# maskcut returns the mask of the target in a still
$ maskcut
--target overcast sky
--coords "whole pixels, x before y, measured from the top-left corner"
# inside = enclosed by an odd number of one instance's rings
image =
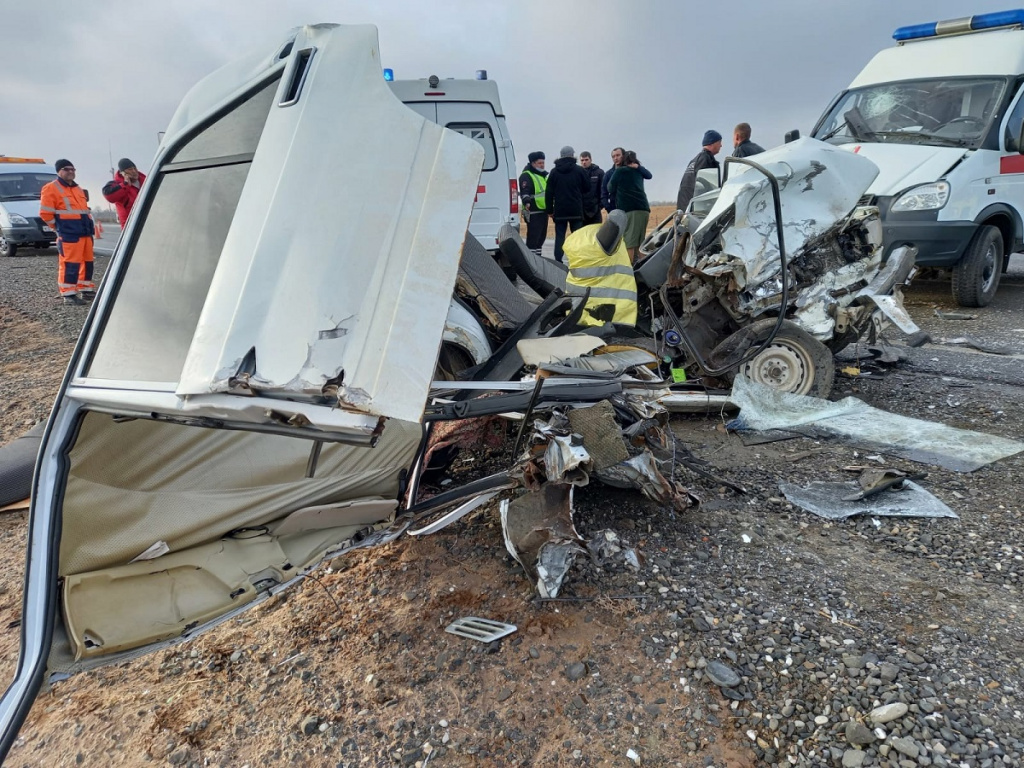
[[[849,3],[815,0],[734,0],[725,4],[690,0],[456,0],[322,1],[242,0],[153,2],[55,0],[45,3],[3,3],[4,65],[0,85],[0,154],[72,159],[79,170],[79,182],[96,192],[109,175],[110,161],[126,155],[147,171],[163,131],[183,95],[200,77],[261,44],[272,50],[288,28],[314,22],[373,23],[378,27],[382,61],[400,79],[437,76],[470,78],[481,68],[497,81],[520,168],[534,148],[555,156],[563,144],[591,151],[602,168],[615,145],[633,149],[655,176],[646,189],[651,200],[673,200],[684,166],[697,153],[704,130],[714,127],[729,139],[735,122],[751,122],[754,140],[768,148],[781,143],[785,130],[799,128],[806,135],[831,97],[846,86],[875,52],[893,44],[891,34],[897,26],[1007,9],[1011,0],[865,0]]]

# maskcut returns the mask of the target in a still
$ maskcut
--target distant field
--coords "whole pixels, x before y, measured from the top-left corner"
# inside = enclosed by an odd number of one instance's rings
[[[652,205],[652,210],[648,225],[648,232],[654,229],[660,222],[671,214],[676,210],[674,205]],[[554,229],[554,223],[549,220],[548,231],[548,238],[553,239],[555,234]],[[525,238],[526,228],[525,221],[521,216],[521,234]]]

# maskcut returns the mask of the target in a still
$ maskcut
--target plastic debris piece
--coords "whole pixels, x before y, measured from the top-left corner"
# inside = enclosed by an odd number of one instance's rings
[[[912,481],[904,479],[904,490],[876,494],[864,499],[847,501],[842,498],[857,494],[862,490],[858,482],[842,482],[836,483],[814,482],[805,487],[783,482],[779,484],[780,490],[790,502],[811,513],[830,520],[841,520],[861,513],[879,517],[907,517],[958,518],[957,514],[931,493]]]
[[[456,620],[446,627],[445,631],[452,634],[484,643],[492,642],[517,631],[517,626],[488,619],[476,617],[463,617]]]
[[[500,515],[506,549],[521,565],[534,582],[539,595],[546,598],[556,596],[578,553],[583,552],[582,541],[574,527],[572,517],[573,485],[548,482],[537,491],[528,492],[510,501],[501,502]]]
[[[992,435],[949,427],[945,424],[906,417],[874,408],[851,396],[836,402],[783,392],[754,382],[738,375],[734,381],[731,400],[742,408],[740,415],[728,425],[730,429],[754,431],[803,428],[809,426],[871,450],[923,463],[934,464],[957,472],[970,472],[988,464],[1024,451],[1024,443]]]

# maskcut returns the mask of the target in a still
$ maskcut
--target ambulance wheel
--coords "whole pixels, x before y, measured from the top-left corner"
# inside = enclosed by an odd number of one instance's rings
[[[457,381],[460,373],[474,366],[474,361],[469,352],[451,342],[443,342],[435,369],[434,381]]]
[[[832,390],[835,372],[833,356],[827,347],[794,323],[784,321],[779,331],[766,349],[742,366],[741,370],[748,379],[782,391],[822,398],[826,398]],[[762,343],[769,335],[776,321],[772,319],[759,321],[751,350]]]
[[[0,257],[14,257],[16,254],[18,249],[17,245],[11,243],[4,238],[0,236]]]
[[[989,305],[993,299],[997,290],[1005,256],[1003,239],[1000,231],[996,226],[982,225],[978,230],[967,247],[963,256],[952,271],[952,290],[954,298],[961,307],[983,307]]]

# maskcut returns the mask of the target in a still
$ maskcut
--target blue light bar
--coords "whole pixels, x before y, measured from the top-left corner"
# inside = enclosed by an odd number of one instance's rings
[[[898,42],[956,34],[961,34],[1010,26],[1024,25],[1024,9],[1011,10],[977,15],[966,18],[926,23],[900,27],[894,32],[893,37]]]
[[[390,82],[394,81],[394,74],[392,68],[383,68],[383,76],[386,81]]]

